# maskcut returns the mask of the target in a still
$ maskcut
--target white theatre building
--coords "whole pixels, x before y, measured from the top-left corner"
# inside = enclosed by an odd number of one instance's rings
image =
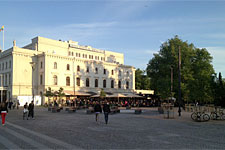
[[[1,101],[21,99],[29,99],[33,96],[39,100],[35,103],[44,104],[45,102],[44,92],[49,87],[56,91],[61,87],[63,88],[66,95],[77,96],[89,96],[92,94],[99,94],[101,89],[108,93],[132,94],[135,89],[135,67],[124,65],[124,55],[120,53],[97,49],[90,46],[84,46],[78,45],[78,42],[70,41],[61,41],[49,39],[41,37],[35,37],[30,44],[27,45],[22,48],[17,47],[15,40],[13,43],[13,47],[0,53],[0,94]]]

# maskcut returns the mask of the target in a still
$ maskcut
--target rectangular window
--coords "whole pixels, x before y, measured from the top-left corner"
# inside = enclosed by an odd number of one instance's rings
[[[9,68],[11,68],[11,61],[9,61]]]
[[[44,76],[40,75],[40,85],[44,84],[43,83],[43,77]]]
[[[4,75],[2,75],[2,84],[4,87],[5,84]]]
[[[104,74],[106,74],[106,69],[104,69]]]
[[[5,74],[5,85],[7,85],[7,74]]]
[[[11,85],[11,74],[9,72],[9,85]]]
[[[80,78],[77,78],[77,86],[80,86]]]

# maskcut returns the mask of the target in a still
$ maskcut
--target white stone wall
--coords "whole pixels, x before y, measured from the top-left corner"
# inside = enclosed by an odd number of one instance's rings
[[[75,85],[75,91],[92,92],[98,93],[103,86],[103,80],[107,80],[107,85],[105,89],[106,92],[132,92],[135,88],[135,68],[129,66],[123,65],[124,61],[124,57],[123,54],[102,50],[95,49],[91,47],[79,46],[78,43],[70,41],[68,42],[57,41],[40,37],[33,38],[31,43],[23,48],[15,47],[1,53],[0,54],[0,67],[7,62],[11,61],[11,67],[0,71],[0,75],[7,75],[11,74],[12,82],[12,86],[8,86],[8,90],[13,97],[20,96],[32,96],[32,87],[34,90],[34,95],[39,95],[44,93],[46,88],[50,87],[54,90],[58,90],[62,86],[64,90],[73,91]],[[66,86],[66,77],[70,77],[70,86]],[[57,85],[54,85],[53,78],[55,74],[57,77]],[[77,86],[77,77],[80,77],[80,86]],[[89,78],[89,87],[86,87],[86,78]],[[95,79],[98,79],[98,87],[95,87]],[[114,88],[111,88],[111,80],[114,80]],[[118,81],[121,80],[121,89],[118,88]],[[126,89],[126,82],[129,81],[129,89]],[[31,62],[35,63],[33,71],[30,62]],[[57,63],[57,69],[54,69],[54,63]],[[68,63],[71,69],[67,70],[67,65]],[[77,71],[78,64],[80,67],[80,71]],[[89,72],[87,72],[87,67],[89,67]],[[96,73],[96,68],[98,68],[98,73]],[[106,74],[103,73],[106,68]],[[41,74],[42,76],[42,85],[41,82]],[[121,75],[118,74],[121,70]],[[112,69],[114,74],[112,76]]]

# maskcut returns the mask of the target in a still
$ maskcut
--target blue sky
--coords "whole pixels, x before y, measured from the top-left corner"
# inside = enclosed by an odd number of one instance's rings
[[[16,40],[18,46],[23,46],[31,42],[31,39],[37,36],[41,36],[54,39],[69,40],[78,41],[80,45],[89,45],[93,47],[102,49],[124,53],[126,65],[131,65],[137,68],[145,69],[148,62],[153,56],[153,53],[157,53],[162,43],[177,35],[183,40],[193,44],[197,47],[202,48],[207,48],[213,57],[213,65],[216,73],[221,72],[224,78],[225,76],[225,0],[184,0],[118,0],[69,0],[65,1],[59,0],[0,0],[0,26],[5,25],[5,49],[11,48],[13,40]],[[0,35],[0,44],[2,48],[2,32]]]

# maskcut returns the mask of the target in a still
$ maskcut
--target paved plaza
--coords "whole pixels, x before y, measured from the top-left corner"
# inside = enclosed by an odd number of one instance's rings
[[[22,120],[22,107],[18,110],[10,110],[7,119],[6,126],[0,126],[0,149],[225,149],[225,121],[217,121],[211,120],[208,122],[193,122],[190,117],[190,113],[182,112],[182,117],[178,117],[176,112],[174,119],[164,119],[164,116],[159,114],[156,108],[145,109],[143,113],[138,115],[128,112],[123,111],[120,113],[109,116],[109,125],[104,124],[103,113],[100,117],[100,123],[96,123],[94,114],[86,114],[86,110],[79,110],[75,113],[69,113],[64,110],[58,113],[53,113],[42,107],[35,107],[35,120]]]

